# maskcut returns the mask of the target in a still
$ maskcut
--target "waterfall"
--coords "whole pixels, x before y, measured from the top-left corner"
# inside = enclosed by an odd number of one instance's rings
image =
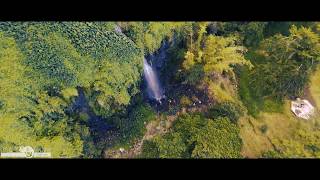
[[[160,103],[161,103],[161,99],[164,97],[164,93],[162,88],[161,87],[160,82],[157,75],[155,70],[152,67],[152,66],[148,64],[147,60],[144,57],[144,76],[146,80],[148,88],[147,86],[147,88],[148,94],[151,99],[154,99]]]
[[[144,67],[143,65],[144,71],[144,76],[147,83],[147,92],[149,96],[150,99],[154,99],[161,104],[161,100],[165,97],[164,95],[164,91],[161,86],[160,82],[155,69],[150,65],[148,63],[145,57],[144,59]],[[165,51],[160,51],[160,58],[162,58],[162,59],[156,62],[161,63],[163,64],[165,62],[163,62],[165,58]],[[121,28],[117,25],[115,25],[115,32],[122,34],[125,36],[122,32]],[[166,49],[167,47],[166,45],[159,49]]]

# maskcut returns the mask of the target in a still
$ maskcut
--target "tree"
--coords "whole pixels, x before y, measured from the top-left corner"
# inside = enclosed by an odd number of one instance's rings
[[[260,81],[264,83],[262,94],[280,99],[286,96],[298,96],[302,91],[305,85],[308,81],[310,75],[314,70],[320,59],[319,60],[320,51],[319,36],[308,28],[302,27],[298,29],[295,25],[291,27],[289,36],[276,35],[263,41],[260,47],[260,53],[265,59],[263,63],[259,64],[253,73],[252,84],[257,86]]]
[[[185,55],[185,58],[182,64],[185,79],[188,84],[197,85],[202,90],[207,90],[208,96],[213,98],[220,102],[229,101],[233,101],[233,98],[229,98],[235,96],[236,88],[231,81],[235,82],[236,80],[234,72],[236,65],[247,65],[250,69],[252,66],[250,61],[246,60],[244,56],[246,49],[242,46],[237,45],[237,39],[235,36],[225,37],[210,35],[206,35],[206,29],[207,23],[199,24],[198,38],[195,42],[195,46],[190,47]]]
[[[50,152],[55,157],[65,156],[70,157],[87,156],[86,149],[92,149],[88,122],[73,114],[70,110],[77,95],[77,88],[83,88],[91,106],[97,114],[110,117],[130,104],[131,97],[139,93],[139,85],[142,69],[143,55],[141,50],[128,38],[122,34],[114,32],[114,24],[101,22],[25,22],[2,22],[0,26],[0,38],[0,60],[1,64],[0,71],[0,106],[1,116],[0,141],[8,148],[14,148],[21,145],[27,145]]]
[[[243,54],[247,51],[246,50],[245,48],[241,46],[237,46],[235,43],[236,40],[235,37],[229,37],[227,38],[210,35],[206,40],[205,43],[205,47],[203,50],[203,54],[204,70],[206,75],[209,76],[214,73],[217,73],[221,75],[223,72],[230,73],[233,78],[234,74],[232,65],[236,65],[237,64],[242,65],[246,65],[251,66],[250,62],[244,58]]]
[[[182,137],[180,133],[173,133],[169,134],[165,134],[163,138],[161,137],[157,137],[157,139],[155,139],[159,152],[159,156],[156,158],[184,158],[188,157],[188,154],[186,154],[186,149],[188,148]]]
[[[66,104],[58,98],[50,98],[46,95],[38,97],[33,93],[39,91],[38,87],[30,77],[30,68],[23,64],[24,56],[19,50],[14,39],[6,36],[2,33],[0,33],[0,75],[0,82],[1,86],[0,91],[0,99],[3,104],[0,110],[1,118],[0,122],[1,126],[0,131],[0,140],[4,145],[1,149],[6,152],[11,152],[15,150],[20,146],[24,146],[41,147],[44,151],[52,153],[53,157],[68,156],[74,157],[79,156],[82,152],[82,144],[77,135],[75,133],[72,141],[65,140],[64,131],[66,130],[65,117],[61,116],[63,113],[60,105]]]
[[[152,158],[237,158],[242,156],[240,154],[242,143],[239,133],[239,129],[236,124],[231,123],[227,117],[219,117],[213,120],[204,118],[204,117],[197,115],[186,115],[179,117],[173,127],[171,132],[162,136],[158,136],[148,141],[143,146],[144,151],[142,153],[142,157],[151,156],[155,156]]]
[[[237,104],[229,102],[225,102],[227,103],[218,104],[210,108],[209,108],[207,117],[212,119],[214,118],[221,117],[225,117],[229,118],[231,122],[236,123],[237,123],[238,119],[244,114],[245,110],[243,107]]]
[[[241,34],[243,34],[244,45],[248,46],[252,46],[255,47],[259,45],[260,41],[262,41],[264,37],[264,34],[265,28],[268,23],[266,22],[250,22],[245,24],[240,27]]]
[[[146,54],[151,54],[155,52],[156,50],[160,48],[162,41],[166,39],[167,38],[172,38],[174,33],[174,32],[178,31],[186,25],[188,23],[180,22],[132,22],[128,23],[123,23],[119,24],[124,28],[124,33],[134,41],[145,53]]]
[[[246,51],[244,47],[235,45],[235,41],[236,41],[235,37],[221,37],[212,35],[208,35],[205,39],[203,48],[197,49],[196,53],[198,54],[197,56],[191,51],[187,51],[183,65],[184,68],[187,72],[197,65],[201,65],[203,69],[204,77],[208,78],[213,75],[217,74],[218,75],[222,75],[224,72],[229,73],[234,77],[233,69],[232,65],[240,64],[241,65],[247,65],[251,66],[250,62],[244,58],[243,54]],[[189,74],[186,76],[194,76],[195,72]],[[189,82],[193,84],[197,82]]]
[[[209,120],[206,126],[202,128],[199,132],[194,135],[193,140],[195,142],[195,146],[192,152],[192,157],[195,158],[239,158],[241,157],[240,153],[242,144],[242,140],[239,136],[239,129],[236,124],[231,124],[228,118],[217,118],[215,121]]]
[[[93,107],[96,114],[108,117],[117,112],[122,110],[125,106],[129,105],[131,97],[135,95],[139,92],[138,85],[139,80],[140,76],[138,68],[128,63],[111,62],[107,60],[100,64],[98,69],[94,75],[91,75],[95,78],[92,84],[91,83],[92,88],[88,90],[88,95],[90,102],[91,107]]]
[[[126,116],[126,117],[122,118],[116,122],[114,122],[120,130],[121,137],[120,141],[119,139],[120,144],[128,145],[132,145],[136,140],[141,139],[144,135],[146,131],[146,124],[153,120],[155,120],[155,115],[156,115],[153,109],[148,105],[143,104],[143,102],[139,102],[142,104],[137,104],[132,107],[129,108],[130,110]]]

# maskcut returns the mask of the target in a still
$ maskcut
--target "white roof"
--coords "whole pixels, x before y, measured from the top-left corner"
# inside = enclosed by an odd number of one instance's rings
[[[298,117],[305,119],[309,119],[313,114],[314,112],[314,108],[309,101],[304,99],[305,100],[300,100],[298,97],[297,100],[291,102],[291,109],[294,114]]]

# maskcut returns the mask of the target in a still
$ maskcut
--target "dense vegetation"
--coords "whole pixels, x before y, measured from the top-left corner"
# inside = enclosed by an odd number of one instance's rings
[[[162,137],[156,137],[149,142],[145,142],[143,149],[142,156],[148,158],[223,158],[236,158],[241,157],[240,153],[241,149],[241,140],[239,136],[239,129],[236,124],[231,123],[228,118],[219,117],[213,120],[204,118],[198,115],[187,115],[179,118],[174,125],[172,131]]]
[[[319,109],[320,95],[318,86],[320,55],[320,25],[316,22],[0,22],[0,152],[17,152],[21,146],[32,146],[36,152],[51,152],[53,157],[97,158],[105,155],[113,157],[166,158],[223,158],[268,157],[284,158],[289,157],[320,157],[319,114],[307,123],[290,114],[288,101],[298,97],[306,97]],[[147,98],[144,91],[143,70],[143,57],[158,57],[165,44],[169,47],[165,51],[166,59],[158,69],[162,83],[166,89],[166,98],[161,105]]]
[[[1,88],[2,114],[2,125],[1,132],[5,133],[0,136],[3,141],[17,146],[25,144],[36,146],[46,151],[51,151],[55,157],[65,156],[70,157],[77,157],[83,155],[83,140],[90,136],[88,127],[83,120],[69,115],[68,110],[72,103],[73,96],[77,96],[77,87],[84,88],[90,105],[97,114],[106,117],[128,105],[131,97],[137,94],[141,71],[142,67],[138,59],[142,59],[142,54],[132,41],[123,35],[115,33],[110,27],[113,23],[20,23],[1,23],[1,66],[1,84],[5,89]],[[13,150],[9,148],[5,151]]]

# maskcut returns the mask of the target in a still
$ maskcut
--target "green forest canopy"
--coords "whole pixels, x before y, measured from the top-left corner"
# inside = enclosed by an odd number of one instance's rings
[[[193,87],[215,103],[205,104],[207,108],[197,114],[189,113],[179,116],[169,132],[144,142],[142,149],[142,157],[165,158],[241,158],[242,139],[239,135],[241,127],[237,124],[239,118],[247,115],[257,117],[261,111],[273,110],[282,105],[283,100],[302,95],[320,61],[319,23],[313,22],[156,22],[0,22],[0,152],[18,151],[20,146],[31,146],[40,152],[51,152],[53,157],[97,157],[99,153],[92,155],[95,148],[103,149],[105,145],[97,146],[94,134],[90,128],[87,115],[75,112],[71,109],[81,88],[93,113],[116,126],[121,139],[117,139],[116,147],[127,144],[129,148],[134,141],[142,138],[147,131],[145,124],[157,118],[155,110],[142,99],[141,87],[144,56],[156,53],[164,42],[171,42],[170,57],[170,65],[180,70],[171,72],[172,82]],[[267,153],[270,157],[295,156],[318,156],[320,147],[318,143],[312,143],[318,139],[318,129],[309,133],[303,130],[297,130],[312,146],[312,153],[298,145],[291,139],[277,143],[284,152],[271,151]],[[190,94],[184,92],[184,103],[178,104],[177,109],[186,108],[190,103]],[[114,31],[117,25],[122,29],[122,33]],[[291,151],[292,146],[299,147],[297,151]],[[297,135],[293,139],[300,139]]]

